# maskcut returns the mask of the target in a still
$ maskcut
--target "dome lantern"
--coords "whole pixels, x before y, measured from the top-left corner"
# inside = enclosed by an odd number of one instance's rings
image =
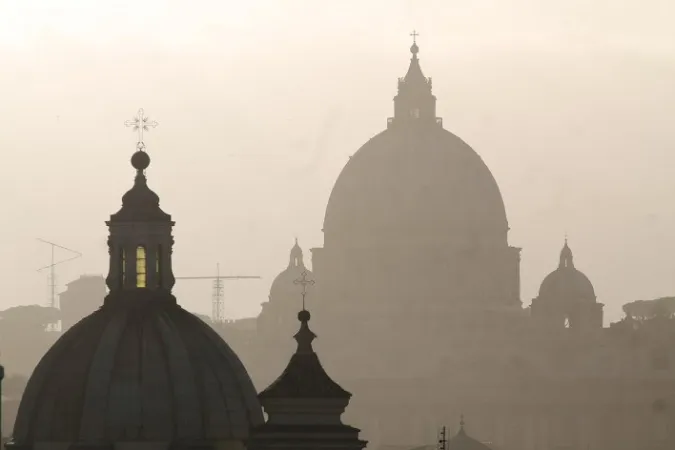
[[[150,158],[144,147],[142,131],[157,126],[157,122],[149,121],[141,108],[135,120],[125,122],[139,132],[137,151],[132,155],[131,164],[136,170],[134,185],[122,198],[122,208],[106,222],[110,231],[108,242],[110,261],[110,267],[106,282],[113,299],[121,291],[137,290],[170,292],[175,282],[171,265],[171,258],[173,243],[172,228],[175,223],[159,206],[159,196],[148,187],[145,172],[150,163]]]

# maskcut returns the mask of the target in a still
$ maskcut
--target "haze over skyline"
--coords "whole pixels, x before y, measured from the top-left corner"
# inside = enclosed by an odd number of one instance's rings
[[[84,258],[57,268],[60,286],[84,273],[107,274],[106,219],[120,207],[122,194],[132,186],[134,172],[128,161],[135,148],[135,135],[123,125],[141,106],[159,125],[145,139],[152,163],[147,172],[150,187],[160,195],[162,208],[176,219],[174,268],[177,276],[214,274],[217,261],[225,274],[260,274],[264,280],[227,283],[225,297],[234,317],[256,314],[275,275],[285,267],[294,236],[298,237],[309,262],[309,248],[322,244],[322,220],[333,183],[350,155],[384,127],[392,111],[397,78],[404,75],[409,61],[410,31],[418,29],[422,70],[434,80],[434,91],[445,127],[471,145],[484,159],[500,186],[511,229],[509,243],[522,248],[522,301],[528,306],[544,276],[555,268],[565,232],[569,235],[577,266],[591,279],[609,320],[618,320],[623,302],[675,294],[675,232],[672,169],[675,165],[669,121],[675,112],[675,31],[669,28],[675,7],[666,1],[568,2],[564,5],[521,0],[515,2],[477,1],[467,5],[435,1],[342,2],[334,5],[306,1],[194,2],[114,2],[92,5],[77,1],[24,1],[20,3],[0,2],[0,56],[3,60],[0,143],[7,159],[0,169],[0,185],[4,193],[1,264],[5,292],[0,307],[47,302],[47,276],[34,270],[49,263],[49,247],[36,241],[37,236],[83,252]],[[185,308],[202,313],[210,312],[211,283],[184,281],[174,291]]]

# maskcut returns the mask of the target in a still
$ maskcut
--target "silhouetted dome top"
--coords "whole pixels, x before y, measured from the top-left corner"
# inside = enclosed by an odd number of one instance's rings
[[[566,300],[583,301],[595,301],[596,298],[593,285],[586,275],[576,269],[574,265],[572,252],[568,245],[567,239],[560,254],[560,262],[558,268],[545,277],[540,287],[539,294],[540,298],[562,299]]]
[[[52,442],[107,443],[128,440],[138,441],[189,442],[240,440],[247,439],[249,428],[263,423],[262,409],[257,399],[256,391],[244,367],[234,352],[208,325],[165,298],[148,298],[148,292],[139,291],[126,292],[81,321],[64,334],[43,357],[32,374],[22,399],[15,424],[13,438],[17,445]]]
[[[488,446],[474,439],[467,434],[464,427],[464,423],[463,418],[460,424],[460,429],[458,433],[452,438],[448,441],[447,446],[447,450],[492,450]]]
[[[131,159],[132,166],[137,170],[134,186],[122,196],[122,208],[116,213],[111,216],[111,222],[140,221],[171,221],[171,216],[163,211],[159,205],[159,196],[148,187],[146,178],[143,172],[149,166],[150,160],[148,154],[144,151],[140,150],[135,152]]]
[[[349,399],[352,395],[345,390],[329,377],[325,371],[312,347],[312,342],[316,336],[309,328],[308,323],[311,317],[309,311],[303,309],[298,315],[298,319],[301,323],[300,329],[294,337],[298,344],[297,350],[290,360],[286,368],[277,380],[259,394],[261,400],[273,398],[287,398],[301,399],[312,398],[316,399],[334,398]]]
[[[324,220],[326,247],[330,245],[331,237],[341,241],[386,239],[390,241],[390,237],[416,237],[432,236],[459,242],[506,242],[508,227],[504,203],[496,181],[481,157],[462,140],[438,125],[420,126],[392,127],[370,139],[347,163],[337,180],[330,196]]]
[[[281,298],[297,297],[298,288],[295,282],[302,276],[303,272],[307,272],[307,276],[311,278],[312,273],[304,266],[303,252],[296,238],[295,243],[290,252],[289,262],[287,268],[278,275],[274,279],[270,289],[270,299]],[[312,288],[309,286],[308,291]]]

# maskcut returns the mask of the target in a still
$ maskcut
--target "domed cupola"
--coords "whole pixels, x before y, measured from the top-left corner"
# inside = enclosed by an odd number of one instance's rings
[[[16,449],[64,448],[113,449],[122,441],[130,448],[144,448],[201,449],[243,449],[250,428],[263,422],[262,411],[251,379],[237,355],[208,325],[179,306],[171,292],[174,281],[171,266],[173,220],[159,208],[159,197],[148,188],[144,171],[149,165],[150,159],[139,140],[138,150],[131,159],[137,172],[134,186],[123,198],[123,207],[107,221],[109,229],[110,269],[107,282],[110,292],[101,308],[69,329],[45,354],[33,372],[20,403],[10,447]],[[141,127],[147,126],[141,111],[137,120]]]
[[[296,295],[293,282],[301,276],[304,271],[311,275],[311,271],[307,270],[304,263],[303,252],[296,237],[295,243],[290,252],[288,265],[285,270],[280,273],[274,280],[270,289],[269,301],[285,301],[282,299],[287,299],[292,302]]]
[[[458,433],[452,438],[447,442],[447,450],[491,450],[491,448],[485,444],[484,444],[468,435],[465,429],[465,424],[463,416],[460,422],[460,427]]]
[[[296,282],[305,271],[311,278],[312,274],[306,267],[304,263],[303,252],[296,239],[294,244],[290,251],[287,267],[275,277],[270,289],[269,298],[267,302],[262,303],[262,310],[257,321],[257,326],[260,333],[274,339],[288,334],[295,325],[295,309],[297,297]],[[308,287],[308,293],[312,293],[313,287]]]
[[[508,245],[508,225],[505,207],[497,182],[481,157],[462,139],[445,129],[436,115],[436,98],[433,94],[431,80],[424,76],[419,59],[420,47],[415,41],[411,48],[412,56],[406,75],[398,80],[398,91],[394,101],[394,117],[389,119],[387,128],[372,138],[350,157],[336,181],[329,198],[323,223],[324,247],[312,249],[312,266],[320,285],[322,304],[329,308],[349,310],[348,302],[362,306],[365,314],[382,314],[383,305],[394,314],[403,314],[412,302],[438,303],[430,310],[453,309],[458,305],[473,307],[494,306],[520,307],[519,250]],[[411,277],[423,281],[424,289],[408,282]]]
[[[538,297],[532,300],[532,316],[545,322],[568,328],[593,328],[602,327],[602,304],[597,303],[594,288],[587,276],[576,268],[574,264],[573,254],[566,239],[560,255],[558,268],[545,277],[540,287]]]

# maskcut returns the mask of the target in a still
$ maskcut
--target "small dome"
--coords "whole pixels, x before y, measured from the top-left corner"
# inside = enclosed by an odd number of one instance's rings
[[[464,422],[463,418],[461,419],[459,432],[455,436],[448,441],[447,446],[447,450],[492,450],[490,447],[469,436],[466,432],[464,426]]]
[[[587,276],[574,267],[573,254],[566,241],[561,251],[559,267],[544,278],[540,288],[538,297],[543,298],[580,301],[595,301],[596,298],[593,285]]]
[[[304,266],[303,252],[296,239],[295,243],[290,252],[289,263],[286,269],[276,276],[270,288],[270,300],[288,298],[299,299],[299,292],[297,284],[294,282],[303,276],[303,272],[306,272],[306,278],[312,279],[312,273]],[[311,286],[306,287],[309,293]]]
[[[41,442],[108,443],[120,441],[191,442],[243,441],[248,437],[249,427],[263,424],[263,417],[255,389],[242,363],[226,343],[206,324],[170,300],[144,297],[147,291],[114,299],[67,331],[42,358],[29,380],[19,408],[13,435],[15,445],[30,445]]]

